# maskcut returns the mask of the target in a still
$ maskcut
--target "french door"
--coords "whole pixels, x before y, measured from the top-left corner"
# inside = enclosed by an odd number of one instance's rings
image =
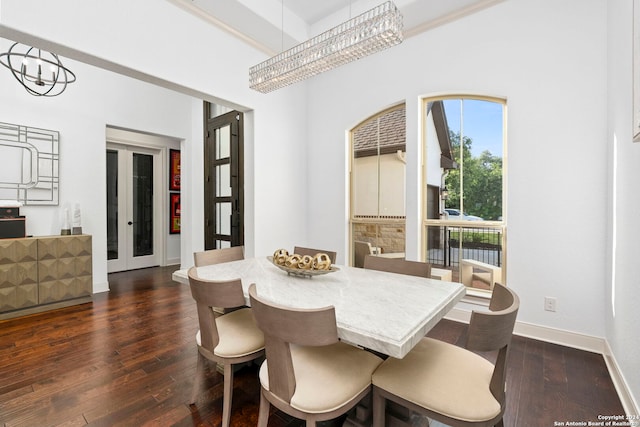
[[[160,259],[162,212],[160,194],[162,150],[109,143],[107,147],[107,225],[108,273],[160,265]]]
[[[204,199],[205,205],[205,250],[244,245],[243,224],[243,155],[242,151],[243,133],[243,114],[237,111],[233,111],[208,120],[207,125],[207,136],[204,149],[205,191]]]

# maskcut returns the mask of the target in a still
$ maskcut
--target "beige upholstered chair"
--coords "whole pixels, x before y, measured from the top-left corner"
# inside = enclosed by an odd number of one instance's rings
[[[199,252],[194,252],[194,265],[198,267],[232,261],[240,260],[244,259],[244,246],[236,246],[234,247],[208,250]]]
[[[501,278],[502,272],[501,268],[496,266],[472,259],[460,259],[460,267],[461,283],[468,287],[472,287],[475,280],[483,282],[488,289],[492,289],[493,284],[502,280]]]
[[[394,258],[387,258],[369,255],[364,257],[364,268],[369,269],[421,277],[430,278],[431,276],[431,265],[427,263]]]
[[[315,426],[317,421],[332,419],[344,414],[370,392],[371,375],[383,360],[371,353],[338,341],[334,307],[301,310],[283,307],[268,302],[257,294],[256,285],[252,284],[249,290],[252,308],[258,325],[265,333],[266,359],[260,370],[261,394],[258,427],[266,427],[268,423],[270,404],[294,417],[306,420],[306,426]]]
[[[364,264],[365,256],[373,254],[373,248],[369,242],[359,241],[354,241],[354,267],[364,268]]]
[[[242,246],[207,250],[199,252],[194,252],[194,266],[199,267],[240,260],[244,260],[244,247]],[[233,310],[233,308],[228,308],[214,307],[214,312],[217,316]]]
[[[200,329],[196,336],[199,355],[197,362],[196,375],[190,403],[194,404],[204,375],[203,357],[223,366],[224,384],[222,427],[230,426],[230,416],[233,386],[233,365],[250,361],[260,357],[264,355],[264,337],[261,330],[257,328],[251,309],[243,308],[215,317],[212,307],[220,307],[225,308],[242,306],[245,302],[240,279],[227,281],[216,281],[204,280],[197,277],[196,268],[192,267],[188,272],[189,279],[192,295],[196,302]]]
[[[319,253],[324,253],[328,255],[334,265],[335,264],[337,255],[336,251],[329,251],[296,246],[294,249],[293,253],[301,255],[305,255],[314,256]]]
[[[513,291],[496,282],[488,312],[472,312],[468,333],[466,348],[425,337],[402,359],[388,358],[373,374],[372,381],[374,386],[373,403],[373,427],[385,426],[385,402],[389,400],[450,426],[486,426],[503,425],[502,420],[506,404],[506,360],[519,305],[519,299]],[[495,365],[474,352],[498,351]]]

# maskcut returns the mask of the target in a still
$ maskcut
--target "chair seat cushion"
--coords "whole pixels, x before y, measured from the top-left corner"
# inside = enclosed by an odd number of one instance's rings
[[[424,338],[402,359],[388,358],[373,374],[372,381],[375,386],[401,398],[425,408],[452,418],[473,422],[491,420],[499,414],[501,409],[500,404],[490,392],[489,387],[494,365],[482,357],[463,348],[437,340]]]
[[[252,312],[250,308],[244,308],[225,314],[216,318],[216,324],[220,338],[218,345],[214,348],[214,354],[218,356],[228,358],[245,356],[260,350],[264,348],[264,337],[262,332],[257,326]],[[198,331],[196,337],[196,341],[199,347],[201,344],[201,340],[200,331]]]
[[[291,407],[307,413],[322,413],[331,411],[339,408],[370,386],[372,374],[383,360],[371,353],[344,343],[340,342],[332,345],[319,347],[304,347],[291,345],[291,353],[296,382],[296,388],[290,403]],[[269,391],[268,365],[266,360],[261,367],[259,376],[263,388]]]
[[[473,273],[472,278],[474,280],[479,280],[487,284],[492,285],[491,280],[495,280],[494,275],[493,273],[481,272],[476,272],[478,273]]]

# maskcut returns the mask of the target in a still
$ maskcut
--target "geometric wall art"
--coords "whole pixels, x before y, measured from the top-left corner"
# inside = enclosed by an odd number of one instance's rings
[[[54,131],[0,122],[0,159],[2,159],[2,166],[0,170],[0,200],[14,200],[19,201],[26,205],[59,205],[59,132]]]

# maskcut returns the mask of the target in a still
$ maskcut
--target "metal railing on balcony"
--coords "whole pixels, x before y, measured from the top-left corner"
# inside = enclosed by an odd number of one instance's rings
[[[472,226],[435,226],[431,225],[427,226],[427,252],[426,261],[435,266],[457,270],[461,259],[471,259],[500,267],[503,261],[502,241],[503,233],[501,227],[480,227],[476,223]]]

